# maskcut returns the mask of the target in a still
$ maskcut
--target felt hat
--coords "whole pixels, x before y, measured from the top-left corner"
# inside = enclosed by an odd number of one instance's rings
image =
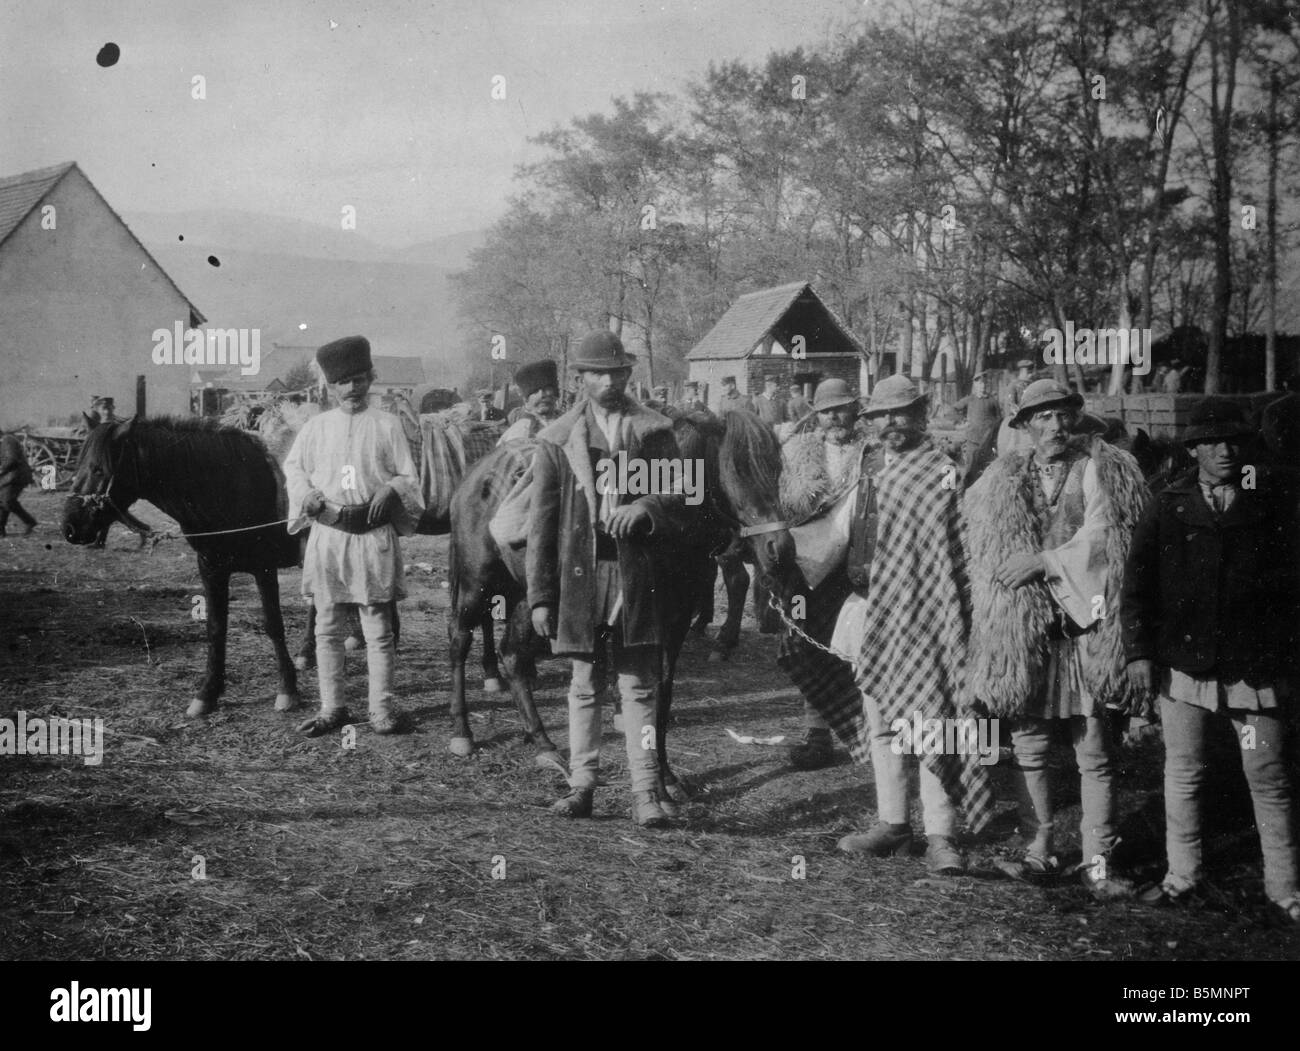
[[[584,338],[577,351],[570,360],[570,365],[574,370],[604,372],[633,367],[637,357],[626,352],[620,339],[610,331],[596,331]]]
[[[728,376],[723,376],[721,380],[722,384],[736,384],[736,378],[733,374]]]
[[[1028,384],[1020,398],[1017,410],[1010,422],[1011,427],[1022,428],[1025,421],[1037,411],[1055,405],[1063,405],[1070,408],[1079,409],[1084,405],[1082,396],[1051,378],[1037,380]]]
[[[549,388],[559,391],[558,370],[555,361],[548,359],[538,361],[522,365],[516,370],[514,381],[525,400],[539,390]]]
[[[902,375],[892,375],[877,384],[862,414],[867,417],[906,410],[925,402],[926,396],[920,393],[910,378]]]
[[[698,391],[699,387],[699,382],[691,380],[685,382],[683,386],[685,391]]]
[[[494,395],[494,391],[489,388],[480,388],[475,391],[475,396],[479,398],[489,398]]]
[[[775,374],[766,374],[764,377],[764,383],[779,383],[779,377]]]
[[[1188,427],[1182,438],[1183,443],[1189,447],[1204,442],[1212,442],[1229,439],[1250,437],[1254,433],[1248,424],[1242,407],[1235,402],[1220,397],[1208,396],[1197,402],[1192,411]]]
[[[857,405],[859,399],[851,391],[846,381],[838,378],[831,378],[821,382],[816,389],[812,407],[814,411],[825,411],[847,405]]]
[[[327,382],[336,383],[351,376],[369,372],[373,368],[369,341],[363,336],[349,336],[323,345],[316,352],[316,360]]]
[[[987,378],[990,374],[991,370],[985,369],[974,374],[972,378],[972,382]]]

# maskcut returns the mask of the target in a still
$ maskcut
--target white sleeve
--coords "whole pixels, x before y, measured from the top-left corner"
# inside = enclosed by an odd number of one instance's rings
[[[1079,627],[1088,627],[1106,613],[1105,605],[1108,600],[1104,593],[1107,566],[1106,541],[1108,498],[1098,483],[1095,462],[1090,458],[1084,470],[1083,487],[1085,506],[1084,522],[1072,537],[1059,547],[1042,552],[1046,571],[1045,580],[1055,599]]]

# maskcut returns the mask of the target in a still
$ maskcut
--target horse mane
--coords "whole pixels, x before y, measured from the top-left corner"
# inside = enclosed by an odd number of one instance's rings
[[[283,517],[283,480],[263,440],[251,432],[207,418],[160,416],[134,419],[127,424],[100,425],[91,433],[83,452],[83,462],[95,462],[105,471],[120,473],[138,497],[146,499],[173,518],[188,532],[241,526]]]
[[[781,467],[780,445],[771,429],[756,414],[733,410],[723,415],[724,432],[719,459],[719,471],[723,490],[733,507],[752,506],[760,500],[764,507],[777,508]]]

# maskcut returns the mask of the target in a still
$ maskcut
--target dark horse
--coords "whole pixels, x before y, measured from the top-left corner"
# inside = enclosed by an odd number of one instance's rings
[[[523,546],[502,551],[487,528],[502,501],[531,462],[531,446],[511,442],[477,463],[457,490],[452,502],[451,583],[451,613],[448,620],[452,681],[451,714],[454,733],[449,747],[454,754],[468,756],[474,747],[465,697],[465,664],[474,628],[495,610],[507,622],[500,649],[502,669],[522,719],[526,740],[538,747],[538,764],[548,765],[559,760],[557,752],[538,716],[533,696],[537,656],[548,651],[548,644],[533,632],[526,594]],[[713,581],[715,555],[732,537],[737,523],[718,484],[720,448],[725,442],[722,423],[703,414],[677,417],[672,425],[682,459],[703,462],[704,498],[689,536],[658,551],[663,607],[667,612],[656,725],[661,798],[682,803],[687,795],[669,766],[666,746],[676,665],[687,632],[702,603],[703,583]]]
[[[206,673],[186,713],[190,716],[207,715],[217,707],[224,685],[230,574],[240,571],[254,576],[263,607],[265,629],[276,653],[280,684],[275,710],[288,712],[299,703],[295,669],[286,646],[277,571],[298,564],[298,543],[277,520],[283,519],[283,479],[262,442],[245,431],[206,420],[159,417],[98,425],[90,434],[82,450],[63,516],[62,531],[69,543],[90,544],[115,519],[141,535],[150,530],[128,512],[135,500],[146,499],[178,522],[197,557],[206,596],[208,652]]]

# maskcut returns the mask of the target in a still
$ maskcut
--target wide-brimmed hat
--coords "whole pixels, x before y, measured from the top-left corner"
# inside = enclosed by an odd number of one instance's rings
[[[514,380],[525,400],[539,390],[547,388],[558,390],[558,369],[554,360],[545,359],[520,366],[515,373]]]
[[[632,367],[636,360],[636,356],[627,352],[619,338],[609,331],[596,331],[584,338],[577,351],[570,360],[570,365],[574,370],[605,372]]]
[[[1078,410],[1084,405],[1082,396],[1051,378],[1037,380],[1028,384],[1021,396],[1017,410],[1010,422],[1011,427],[1020,428],[1028,418],[1041,409],[1056,405],[1062,405]]]
[[[367,339],[361,335],[342,338],[323,345],[316,352],[316,360],[327,383],[337,383],[351,376],[369,372],[372,368],[371,348]]]
[[[494,391],[489,388],[483,388],[475,391],[475,396],[479,398],[490,397],[494,396]]]
[[[1188,427],[1182,439],[1185,445],[1192,446],[1203,442],[1250,437],[1254,432],[1247,422],[1243,408],[1235,402],[1219,397],[1210,396],[1202,399],[1193,407]]]
[[[812,407],[814,411],[821,412],[847,405],[857,405],[858,399],[844,379],[832,378],[823,381],[817,386],[814,396]]]
[[[868,417],[906,410],[922,404],[926,401],[926,396],[920,392],[910,378],[902,375],[892,375],[877,384],[861,415]]]
[[[779,383],[780,379],[778,375],[774,374],[765,374],[763,378],[765,383]]]
[[[972,382],[984,379],[989,375],[992,370],[986,369],[973,374]]]

